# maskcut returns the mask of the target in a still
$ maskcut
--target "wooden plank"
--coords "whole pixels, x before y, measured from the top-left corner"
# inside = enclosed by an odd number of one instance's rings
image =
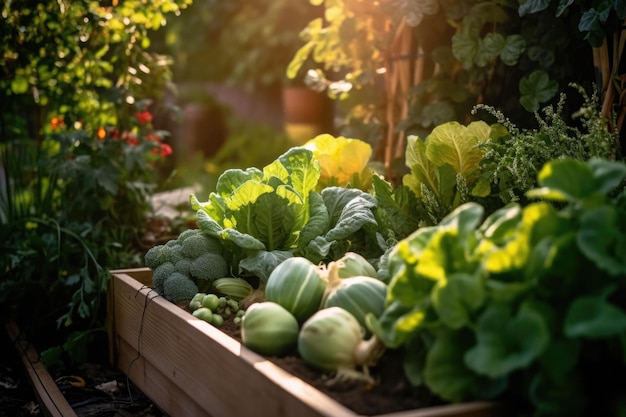
[[[207,415],[221,416],[248,415],[275,417],[294,415],[305,417],[333,416],[338,417],[355,415],[337,402],[329,402],[327,396],[248,349],[243,348],[241,344],[209,324],[196,318],[170,302],[159,297],[152,291],[125,274],[115,274],[115,335],[140,351],[142,356],[174,384],[189,394],[190,398],[202,398]],[[325,410],[321,415],[315,406],[321,402],[325,404]],[[119,361],[118,365],[122,371],[129,364]],[[298,392],[301,397],[290,396],[289,391]],[[256,401],[242,401],[242,395]],[[152,399],[160,406],[158,397]]]
[[[149,398],[154,399],[158,399],[158,402],[154,401],[158,406],[162,410],[170,416],[208,416],[205,410],[201,408],[196,400],[192,398],[184,391],[174,384],[164,375],[128,344],[121,340],[119,346],[119,351],[120,363],[125,363],[129,365],[123,370],[133,382],[136,386],[141,387],[142,392]]]
[[[44,364],[40,361],[38,352],[34,349],[30,343],[22,338],[19,328],[16,323],[11,321],[5,324],[5,329],[16,350],[19,354],[28,374],[30,383],[33,388],[39,403],[47,417],[77,417],[77,415],[71,407],[57,385]]]
[[[146,285],[146,270],[138,271],[138,276],[144,283],[135,280],[133,269],[112,274],[114,333],[115,345],[119,351],[117,365],[123,372],[127,372],[135,384],[172,417],[192,415],[196,416],[229,417],[235,415],[254,415],[258,417],[358,417],[356,414],[325,394],[252,351],[211,325],[194,317],[174,304],[160,297]],[[471,403],[422,409],[382,415],[377,417],[498,417],[498,409],[491,403]],[[196,403],[182,406],[181,402]],[[173,401],[180,394],[181,400]]]

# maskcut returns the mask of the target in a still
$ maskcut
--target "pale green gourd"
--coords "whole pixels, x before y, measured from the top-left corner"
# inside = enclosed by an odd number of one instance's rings
[[[299,323],[303,322],[320,308],[326,289],[326,285],[321,268],[317,266],[304,257],[293,257],[285,260],[281,263],[270,273],[265,288],[265,300],[277,303],[293,314]]]
[[[271,302],[259,302],[251,305],[246,311],[241,320],[241,334],[243,345],[258,353],[268,356],[282,356],[296,347],[299,329],[299,325],[295,317],[283,307],[278,304]]]

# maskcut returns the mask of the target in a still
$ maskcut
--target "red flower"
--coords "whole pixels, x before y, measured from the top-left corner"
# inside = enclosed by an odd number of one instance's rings
[[[54,116],[51,120],[51,127],[53,131],[64,124],[63,118]]]
[[[167,144],[163,143],[160,144],[160,149],[153,149],[153,153],[159,153],[161,157],[166,157],[172,154],[173,152],[171,146]]]
[[[155,134],[150,133],[146,135],[146,140],[149,141],[160,142],[160,136],[156,134]]]
[[[138,121],[141,125],[144,125],[151,122],[153,119],[152,114],[148,111],[139,111],[141,112],[136,112],[136,114],[135,115]]]
[[[106,130],[102,126],[98,128],[97,132],[97,136],[99,140],[104,140],[106,137]]]

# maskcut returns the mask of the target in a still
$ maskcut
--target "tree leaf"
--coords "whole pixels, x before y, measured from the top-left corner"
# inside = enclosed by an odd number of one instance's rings
[[[529,14],[536,13],[544,10],[550,5],[550,0],[527,0],[519,6],[518,11],[519,15],[523,17],[524,15]]]
[[[569,7],[574,3],[574,0],[559,0],[559,2],[555,16],[560,17],[567,9]]]
[[[540,104],[548,101],[555,96],[558,90],[558,82],[554,80],[550,80],[547,72],[540,70],[536,70],[527,77],[523,77],[519,83],[519,90],[521,94],[520,102],[527,111],[534,112],[539,110]]]
[[[520,35],[515,34],[507,36],[504,46],[500,53],[500,60],[507,65],[513,66],[516,65],[521,55],[525,50],[526,46],[526,39]]]
[[[462,65],[463,69],[469,69],[473,67],[475,57],[477,54],[480,47],[479,42],[479,38],[477,35],[473,35],[469,33],[459,32],[452,37],[452,52],[454,56]]]
[[[15,94],[23,94],[27,92],[29,87],[29,84],[27,78],[19,76],[16,76],[11,82],[11,91]]]

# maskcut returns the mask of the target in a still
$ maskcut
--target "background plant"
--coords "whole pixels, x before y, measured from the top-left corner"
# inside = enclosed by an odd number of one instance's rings
[[[280,86],[285,80],[285,69],[292,56],[302,44],[299,33],[311,17],[319,14],[318,9],[307,2],[282,0],[275,1],[265,0],[243,1],[196,0],[189,8],[182,13],[181,17],[151,36],[159,50],[167,52],[174,60],[173,68],[175,81],[180,82],[198,81],[224,83],[248,90],[272,88]]]
[[[405,137],[411,134],[424,137],[437,125],[454,120],[465,123],[471,119],[471,110],[476,103],[484,103],[498,107],[524,128],[536,126],[532,113],[558,97],[569,82],[576,82],[588,91],[599,87],[604,104],[602,113],[613,130],[619,131],[621,124],[612,125],[611,105],[622,100],[615,95],[615,90],[621,91],[619,59],[622,55],[624,42],[619,27],[626,14],[619,2],[553,2],[540,1],[512,2],[425,0],[415,2],[390,0],[373,3],[361,1],[328,0],[312,2],[324,6],[325,18],[312,20],[302,34],[305,44],[293,58],[290,69],[291,75],[310,57],[319,67],[311,83],[344,103],[346,110],[345,136],[367,139],[376,147],[375,159],[385,162],[388,178],[398,179],[406,144]],[[595,86],[594,65],[602,71],[602,85]],[[582,55],[591,58],[583,63]]]
[[[2,310],[17,320],[43,348],[66,341],[66,351],[77,355],[86,353],[85,347],[95,329],[103,329],[103,302],[108,280],[107,269],[135,263],[141,251],[141,229],[151,212],[147,197],[156,187],[158,162],[170,151],[163,132],[151,125],[155,114],[161,111],[156,101],[169,80],[168,62],[163,56],[145,51],[149,44],[148,31],[166,23],[166,13],[179,13],[188,1],[168,1],[148,4],[138,1],[115,1],[105,6],[95,2],[51,2],[11,1],[2,5],[2,75],[0,82],[0,132],[2,140],[2,222],[3,248],[0,260],[2,275]],[[32,305],[33,296],[46,298]],[[53,334],[49,331],[58,325],[60,330]]]

